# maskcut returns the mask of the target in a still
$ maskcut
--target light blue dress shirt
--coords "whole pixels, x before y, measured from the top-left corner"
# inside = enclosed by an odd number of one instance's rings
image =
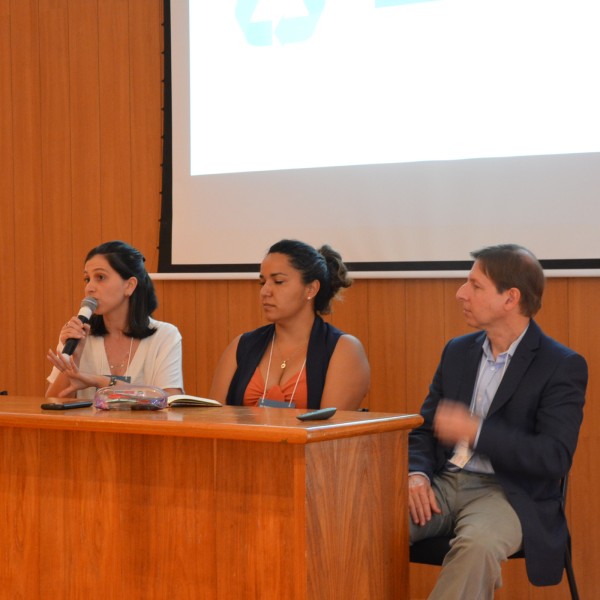
[[[487,336],[482,348],[483,352],[473,396],[470,407],[471,413],[483,419],[475,440],[473,454],[465,466],[465,470],[481,473],[494,473],[490,460],[483,454],[477,453],[476,448],[483,421],[487,416],[490,406],[518,345],[525,334],[527,327],[521,335],[512,343],[508,350],[494,358],[489,340]]]

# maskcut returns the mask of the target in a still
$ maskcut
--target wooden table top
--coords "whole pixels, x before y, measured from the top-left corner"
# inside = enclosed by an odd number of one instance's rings
[[[170,408],[157,411],[101,410],[92,407],[63,410],[42,410],[41,404],[53,400],[32,396],[5,396],[0,399],[0,427],[61,430],[189,437],[301,444],[346,437],[391,431],[413,429],[421,424],[422,418],[415,414],[382,413],[354,411],[337,411],[329,420],[301,421],[295,417],[307,411],[303,409],[231,406]]]

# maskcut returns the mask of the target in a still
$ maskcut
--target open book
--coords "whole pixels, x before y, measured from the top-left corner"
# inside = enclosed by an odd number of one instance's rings
[[[169,407],[187,407],[222,406],[222,404],[217,400],[182,394],[172,395],[168,397],[167,403]]]

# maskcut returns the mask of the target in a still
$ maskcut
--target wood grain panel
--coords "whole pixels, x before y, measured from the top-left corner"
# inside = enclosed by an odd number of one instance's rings
[[[228,339],[232,339],[240,334],[255,328],[266,323],[264,319],[259,297],[260,289],[257,276],[256,280],[228,281],[228,300],[229,332]]]
[[[534,317],[543,330],[547,334],[564,344],[569,346],[568,291],[568,280],[564,278],[547,279],[543,299],[542,310]]]
[[[327,317],[328,321],[333,325],[341,330],[358,338],[364,346],[366,352],[368,353],[369,327],[368,321],[369,307],[369,286],[368,281],[355,281],[351,288],[344,290],[341,300],[334,300],[332,303],[332,314]],[[362,407],[370,407],[370,401],[369,392],[361,404]],[[357,307],[362,307],[358,311]]]
[[[68,10],[69,54],[69,122],[64,124],[69,126],[71,147],[71,211],[62,215],[69,225],[66,246],[51,257],[55,260],[60,256],[70,261],[72,271],[71,278],[71,302],[63,308],[67,315],[73,314],[84,294],[83,277],[84,260],[89,250],[103,242],[102,221],[101,174],[99,52],[98,41],[99,37],[98,4],[97,0],[85,2],[69,2]],[[55,323],[52,340],[54,345],[62,319]],[[54,114],[53,118],[61,122],[65,121],[64,116]]]
[[[2,184],[0,191],[0,220],[2,231],[0,238],[0,326],[3,333],[3,343],[6,354],[14,356],[16,351],[16,328],[15,315],[16,311],[15,254],[15,216],[14,212],[15,199],[13,181],[14,166],[13,155],[13,68],[11,52],[11,24],[9,0],[0,0],[0,130],[2,138],[0,145],[0,180]],[[17,377],[14,363],[10,361],[0,361],[0,390],[15,390]]]
[[[600,368],[600,347],[597,342],[600,337],[600,312],[598,308],[600,300],[600,279],[571,279],[569,283],[569,293],[567,298],[569,306],[568,316],[569,334],[569,342],[571,347],[586,357],[590,371],[594,376],[589,378],[588,393],[595,398],[600,392],[600,379],[597,374]],[[586,419],[590,414],[595,419],[600,417],[600,407],[597,403],[592,405],[588,403],[586,410]]]
[[[40,45],[46,50],[40,53],[40,89],[41,121],[40,142],[42,161],[42,199],[44,216],[42,245],[43,253],[43,263],[42,268],[44,292],[56,300],[44,310],[43,336],[54,344],[60,327],[79,305],[72,302],[72,289],[73,273],[71,261],[72,247],[70,237],[66,235],[71,226],[71,220],[64,217],[72,214],[70,126],[68,8],[67,0],[39,0],[39,33]],[[54,115],[64,115],[64,126],[57,127]],[[55,258],[62,255],[61,261]]]
[[[307,549],[309,560],[308,597],[323,600],[337,600],[341,598],[402,598],[408,575],[407,553],[408,527],[405,515],[396,509],[397,505],[407,502],[406,471],[398,466],[395,458],[405,455],[407,445],[406,436],[396,433],[339,440],[329,445],[317,444],[307,447],[307,471],[313,475],[308,482],[307,509],[315,516],[308,520]],[[383,460],[383,469],[373,468]],[[315,548],[325,548],[317,557]],[[329,574],[324,578],[320,576],[323,572]]]
[[[444,284],[442,280],[411,280],[406,282],[407,297],[406,314],[406,350],[407,354],[406,369],[407,391],[407,413],[417,412],[426,396],[428,389],[441,355],[441,351],[445,342],[444,333]]]
[[[153,279],[152,283],[154,287],[158,302],[158,308],[152,316],[159,320],[165,320],[164,315],[165,281]],[[173,309],[176,307],[172,307]]]
[[[369,360],[371,367],[371,384],[368,405],[371,410],[389,412],[406,412],[406,379],[403,375],[406,371],[406,287],[404,281],[386,281],[372,280],[368,282],[369,298],[369,325],[367,343]],[[354,310],[359,310],[358,306],[353,305]]]
[[[34,577],[20,575],[33,573],[37,567],[40,553],[39,528],[40,482],[35,464],[36,458],[40,453],[40,443],[36,436],[32,436],[23,430],[2,430],[0,437],[0,472],[7,484],[0,487],[0,503],[3,516],[10,515],[9,519],[3,518],[8,542],[0,544],[0,580],[4,590],[9,579],[14,585],[14,598],[39,598],[39,581]],[[18,463],[14,460],[15,452],[22,458]],[[24,539],[29,539],[37,543],[23,544]],[[9,494],[9,488],[18,492]]]
[[[17,342],[13,357],[15,371],[19,376],[19,387],[25,393],[33,393],[43,380],[46,367],[45,351],[32,352],[32,340],[40,341],[45,321],[41,310],[34,310],[35,300],[43,290],[43,226],[44,206],[42,202],[42,163],[40,83],[40,42],[38,22],[37,2],[16,2],[11,4],[11,30],[18,33],[11,38],[13,85],[13,157],[14,213],[15,277],[14,284],[18,294],[13,320],[18,326]]]
[[[369,326],[368,319],[370,298],[369,293],[369,282],[365,280],[360,280],[355,282],[349,289],[344,290],[340,300],[332,300],[332,312],[328,319],[331,324],[345,332],[355,336],[360,339],[367,352],[368,350],[368,334]]]
[[[570,480],[569,500],[567,508],[571,534],[573,539],[573,559],[581,598],[593,598],[598,590],[598,579],[596,575],[590,576],[600,560],[600,529],[594,516],[597,512],[598,498],[600,494],[600,482],[598,478],[598,456],[600,456],[600,347],[597,342],[600,337],[600,317],[597,308],[600,304],[600,279],[575,279],[569,281],[569,318],[570,344],[586,358],[589,371],[589,378],[583,424]]]
[[[464,282],[462,279],[448,279],[443,281],[444,307],[444,336],[445,340],[472,332],[475,330],[466,324],[463,316],[461,303],[456,298],[457,291]],[[441,347],[438,353],[441,355]]]
[[[115,598],[125,591],[128,597],[141,597],[157,600],[173,596],[173,586],[176,581],[176,598],[189,599],[197,598],[199,582],[206,582],[204,589],[211,589],[214,579],[214,563],[208,554],[201,560],[192,560],[188,551],[191,547],[214,548],[212,468],[206,469],[212,450],[212,441],[72,432],[41,432],[41,445],[53,449],[53,458],[41,461],[42,468],[37,475],[40,487],[36,496],[44,499],[44,514],[40,524],[41,554],[44,558],[44,568],[39,571],[41,592],[24,595],[30,598],[82,597],[82,589],[92,598]],[[81,549],[76,554],[71,548]]]
[[[305,572],[304,537],[291,534],[290,525],[295,519],[304,520],[304,494],[296,495],[296,470],[300,469],[299,477],[304,480],[304,446],[282,446],[278,444],[248,443],[218,441],[216,472],[217,495],[225,502],[217,507],[217,554],[222,561],[218,569],[218,588],[223,598],[284,598],[305,597],[293,573]],[[286,558],[292,572],[282,571],[278,565],[280,556]],[[252,465],[273,465],[270,469],[254,469]],[[267,574],[261,566],[265,564],[271,565]],[[253,522],[247,519],[248,514],[255,515]]]
[[[197,319],[195,296],[196,285],[194,281],[177,281],[165,288],[163,301],[162,318],[178,327],[183,339],[183,368],[187,377],[184,381],[185,390],[190,393],[197,388],[196,375],[196,368],[198,364],[198,358],[195,351],[196,347],[196,337],[200,330],[201,323]]]
[[[406,516],[393,510],[399,499],[405,500],[407,470],[400,460],[405,452],[407,429],[414,421],[349,413],[333,429],[326,424],[299,425],[290,411],[235,408],[158,414],[122,412],[110,416],[113,422],[136,423],[136,427],[110,433],[100,415],[90,409],[78,414],[40,414],[39,398],[10,399],[2,414],[3,435],[0,441],[0,500],[4,500],[0,521],[0,580],[7,595],[37,600],[60,598],[244,598],[350,598],[357,589],[382,600],[406,596]],[[182,438],[172,424],[179,417],[196,432]],[[286,443],[289,431],[305,433],[303,442]],[[228,415],[222,437],[214,437],[221,415]],[[262,441],[266,429],[272,441]]]
[[[193,389],[197,395],[208,396],[215,368],[221,355],[230,341],[229,334],[229,319],[227,310],[229,286],[227,281],[200,281],[196,284],[196,312],[198,323],[196,334],[194,354],[195,360],[194,367],[195,379]],[[186,352],[189,346],[183,347]]]
[[[102,202],[102,233],[103,241],[113,239],[132,240],[132,167],[131,144],[131,100],[130,85],[131,77],[130,46],[132,42],[130,35],[129,2],[125,0],[103,0],[98,3],[99,42],[100,138],[100,158],[101,172],[100,187]]]

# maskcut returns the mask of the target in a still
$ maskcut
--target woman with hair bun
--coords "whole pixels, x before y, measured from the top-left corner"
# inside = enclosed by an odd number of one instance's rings
[[[260,276],[260,299],[265,317],[270,324],[236,337],[225,350],[217,366],[209,397],[234,405],[292,407],[313,409],[331,407],[346,410],[356,410],[367,393],[370,379],[370,368],[362,345],[358,339],[341,331],[324,321],[320,315],[330,314],[332,301],[342,289],[352,284],[340,254],[326,244],[318,250],[307,244],[294,240],[283,240],[271,246],[261,265]]]
[[[49,350],[48,357],[54,368],[48,378],[47,397],[66,397],[93,398],[97,388],[115,384],[119,381],[162,388],[170,394],[183,393],[181,334],[174,325],[154,320],[151,316],[158,304],[153,284],[145,268],[145,259],[139,251],[123,241],[110,241],[93,248],[86,257],[84,264],[85,295],[96,300],[97,306],[88,324],[84,324],[75,316],[71,317],[60,330],[57,351]],[[60,354],[67,339],[79,340],[71,357]]]

